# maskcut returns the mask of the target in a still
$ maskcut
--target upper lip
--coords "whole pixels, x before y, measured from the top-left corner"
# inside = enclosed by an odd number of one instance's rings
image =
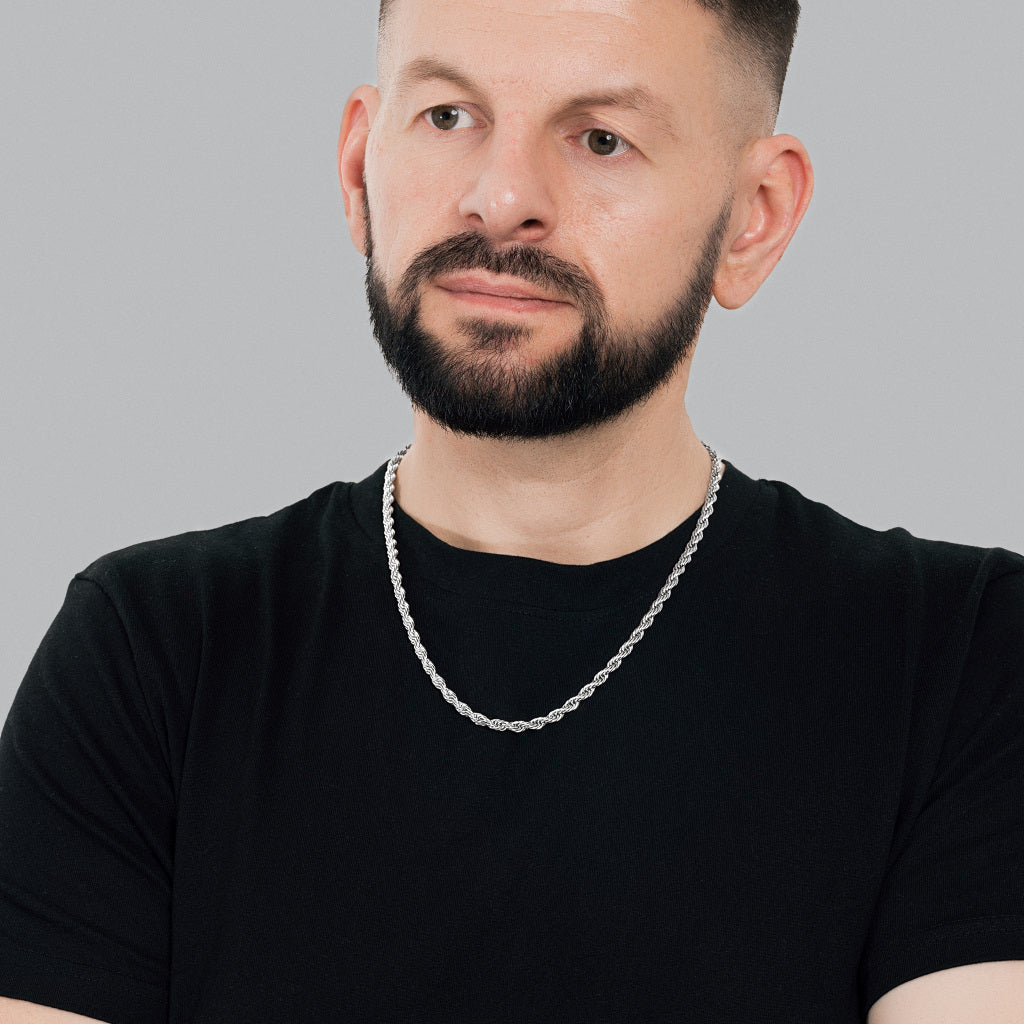
[[[447,291],[477,293],[504,298],[556,302],[567,302],[565,298],[553,295],[519,278],[495,275],[481,271],[468,272],[443,275],[435,280],[437,286]]]

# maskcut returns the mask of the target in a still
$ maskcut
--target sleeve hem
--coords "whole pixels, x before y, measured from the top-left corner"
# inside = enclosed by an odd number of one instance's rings
[[[1003,916],[978,919],[953,926],[935,929],[918,936],[903,939],[900,945],[889,941],[887,949],[877,946],[866,951],[861,972],[864,1015],[883,996],[900,985],[926,975],[972,964],[1024,960],[1024,916]]]
[[[74,963],[44,954],[34,953],[14,947],[0,949],[0,995],[78,1014],[111,1024],[162,1024],[167,1018],[167,992],[160,987],[102,968]]]

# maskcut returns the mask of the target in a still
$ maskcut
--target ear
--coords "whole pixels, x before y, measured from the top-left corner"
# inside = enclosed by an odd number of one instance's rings
[[[730,246],[723,256],[715,280],[714,294],[718,304],[727,309],[739,308],[752,298],[777,264],[793,236],[808,206],[813,192],[814,176],[810,158],[803,144],[793,136],[779,135],[757,140],[744,157],[738,175],[737,198],[734,206]]]
[[[366,251],[366,226],[364,214],[366,155],[371,125],[379,105],[379,95],[377,89],[367,84],[356,89],[347,102],[343,116],[338,146],[338,172],[344,198],[345,211],[352,239],[358,250],[365,255]]]

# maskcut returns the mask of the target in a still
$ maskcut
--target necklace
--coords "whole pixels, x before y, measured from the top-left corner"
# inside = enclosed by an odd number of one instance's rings
[[[399,611],[410,641],[426,673],[447,702],[476,725],[498,731],[515,731],[538,730],[549,724],[559,721],[593,694],[622,663],[642,637],[664,605],[694,554],[712,513],[720,482],[722,469],[721,460],[714,450],[705,445],[713,462],[706,497],[690,539],[663,587],[637,627],[612,658],[578,694],[547,715],[526,721],[509,721],[489,718],[473,710],[451,691],[427,654],[411,615],[400,571],[393,516],[395,479],[399,463],[412,445],[408,445],[389,461],[383,486],[383,522],[390,574]]]

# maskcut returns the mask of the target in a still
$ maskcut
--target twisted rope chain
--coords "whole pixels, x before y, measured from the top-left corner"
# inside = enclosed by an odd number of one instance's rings
[[[383,522],[390,574],[399,611],[410,641],[426,673],[447,702],[476,725],[498,731],[523,732],[527,730],[538,730],[549,724],[559,721],[593,694],[622,663],[642,637],[664,605],[692,558],[708,524],[717,496],[721,475],[721,462],[717,453],[705,444],[713,462],[706,498],[689,541],[664,585],[637,627],[603,669],[573,697],[547,715],[529,720],[509,721],[489,718],[473,710],[451,691],[427,654],[411,615],[400,571],[393,517],[395,475],[399,464],[412,445],[408,445],[389,461],[385,477],[383,491]]]

